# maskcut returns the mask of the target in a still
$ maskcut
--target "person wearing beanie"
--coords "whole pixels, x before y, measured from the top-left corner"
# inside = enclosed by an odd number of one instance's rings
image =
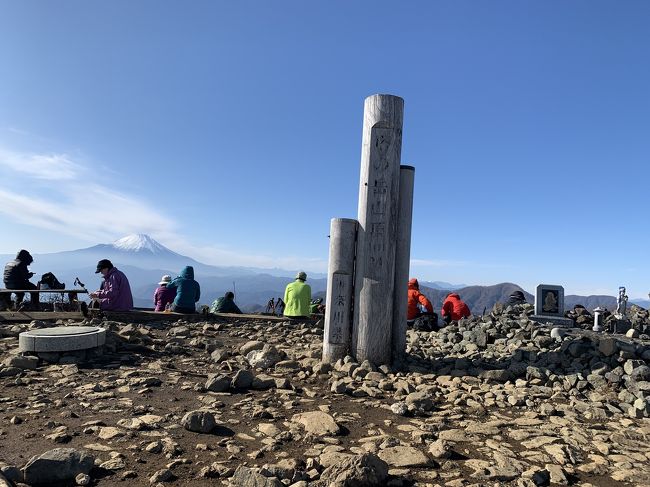
[[[155,311],[158,312],[165,311],[168,305],[170,306],[176,296],[176,290],[167,288],[167,286],[171,281],[171,275],[164,275],[159,283],[154,293],[154,299]]]
[[[284,298],[285,307],[284,308],[284,316],[291,318],[307,318],[310,314],[311,292],[311,287],[306,283],[307,277],[306,272],[300,271],[296,276],[294,282],[288,284],[285,289]]]
[[[228,290],[223,297],[220,297],[213,302],[210,308],[209,313],[222,313],[243,314],[239,307],[235,304],[234,299],[234,293]]]
[[[99,300],[101,310],[114,311],[130,311],[133,307],[133,299],[129,282],[125,274],[120,271],[107,259],[103,259],[98,262],[95,273],[101,273],[104,280],[100,289],[90,294],[91,298]]]
[[[33,263],[33,258],[27,250],[22,249],[17,254],[15,259],[7,263],[4,269],[3,281],[6,289],[29,290],[36,290],[37,286],[28,280],[35,274],[28,270],[28,266]],[[39,308],[39,293],[30,293],[31,301],[31,308],[35,310]],[[24,298],[24,293],[15,293],[16,297],[16,310],[20,307]],[[5,307],[9,307],[10,303],[10,294],[3,298]]]

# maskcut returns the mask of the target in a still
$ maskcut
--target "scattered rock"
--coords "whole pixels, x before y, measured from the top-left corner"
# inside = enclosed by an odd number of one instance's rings
[[[88,453],[71,448],[57,448],[46,452],[38,456],[32,457],[27,463],[23,469],[24,482],[30,484],[37,484],[73,481],[80,474],[88,474],[94,465],[94,457]]]
[[[313,412],[308,412],[297,414],[292,417],[291,421],[302,425],[307,433],[318,436],[337,435],[341,433],[341,429],[332,416],[322,411],[311,411]]]
[[[239,466],[235,471],[231,481],[234,486],[243,487],[284,487],[282,483],[277,478],[271,477],[272,478],[266,477],[256,472],[251,468],[243,466]]]
[[[217,427],[217,423],[213,414],[210,411],[196,410],[187,413],[182,419],[182,424],[185,429],[189,431],[206,434],[212,432]]]

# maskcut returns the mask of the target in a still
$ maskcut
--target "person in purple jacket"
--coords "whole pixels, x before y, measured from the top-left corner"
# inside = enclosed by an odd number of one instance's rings
[[[171,305],[174,300],[176,296],[176,289],[170,289],[166,287],[171,281],[171,275],[164,275],[159,283],[159,287],[155,290],[154,297],[155,311],[157,312],[166,311],[167,305]]]
[[[90,298],[95,298],[99,300],[101,310],[116,311],[127,311],[133,308],[133,300],[129,282],[125,274],[120,271],[112,265],[111,261],[107,259],[103,259],[98,262],[95,273],[101,273],[104,279],[100,290],[90,294]]]

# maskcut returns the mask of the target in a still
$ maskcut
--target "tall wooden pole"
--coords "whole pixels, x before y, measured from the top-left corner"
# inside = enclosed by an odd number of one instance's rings
[[[325,325],[323,345],[323,361],[332,363],[345,356],[349,353],[350,349],[352,314],[353,282],[357,228],[358,224],[356,220],[341,218],[333,218],[331,222],[327,289],[325,315]]]
[[[408,278],[409,280],[411,237],[415,167],[403,165],[400,168],[398,217],[397,230],[397,241],[395,263],[395,286],[393,306],[393,323],[392,330],[393,362],[398,362],[403,358],[406,348]]]
[[[367,359],[376,364],[387,364],[391,362],[392,348],[391,344],[393,320],[393,298],[395,279],[395,252],[399,188],[399,169],[401,153],[403,110],[403,99],[390,95],[373,95],[365,99],[358,216],[359,223],[355,280],[355,299],[352,344],[355,357],[360,361]]]

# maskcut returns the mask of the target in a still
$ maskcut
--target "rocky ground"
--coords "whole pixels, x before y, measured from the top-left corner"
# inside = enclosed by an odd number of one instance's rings
[[[439,332],[408,331],[408,357],[399,369],[356,362],[349,357],[333,366],[319,362],[323,332],[320,324],[259,321],[210,322],[200,321],[142,325],[92,320],[110,331],[104,353],[24,357],[17,354],[18,332],[46,324],[0,325],[0,418],[0,486],[50,483],[54,485],[209,485],[322,487],[327,486],[421,486],[650,485],[650,344],[639,339],[577,331],[551,338],[551,330],[528,321],[529,307],[516,307],[455,323]]]

